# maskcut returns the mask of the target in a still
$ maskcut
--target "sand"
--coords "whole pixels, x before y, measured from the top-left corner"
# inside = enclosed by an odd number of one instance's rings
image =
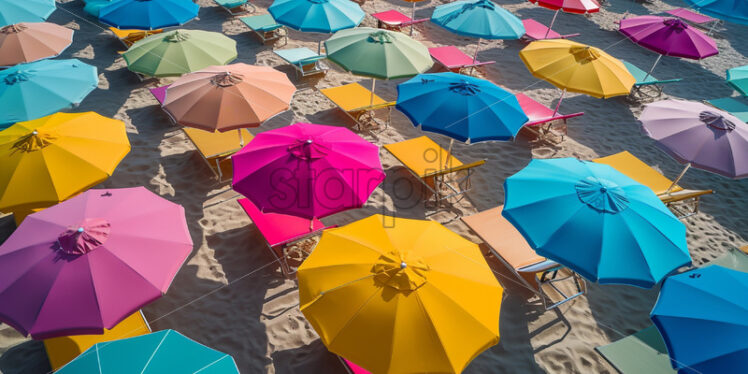
[[[233,355],[242,373],[343,373],[334,356],[328,353],[299,310],[295,280],[284,279],[262,239],[235,200],[222,201],[233,196],[226,184],[217,184],[182,132],[170,124],[146,89],[157,83],[138,81],[115,51],[122,49],[114,37],[82,12],[82,1],[62,0],[49,21],[75,29],[75,41],[62,58],[78,58],[99,68],[100,86],[75,111],[92,111],[126,121],[132,150],[103,187],[143,186],[184,207],[195,248],[165,296],[142,309],[154,330],[175,329],[205,344]],[[590,285],[588,294],[549,313],[527,300],[529,295],[508,276],[508,272],[493,258],[489,262],[506,290],[501,311],[501,342],[474,359],[465,373],[612,373],[616,372],[593,348],[614,341],[649,325],[648,315],[659,291],[631,287]],[[585,116],[569,120],[567,140],[557,145],[533,144],[522,138],[513,143],[456,144],[454,153],[464,160],[488,159],[475,175],[473,191],[454,208],[464,214],[488,209],[503,202],[502,182],[534,158],[567,157],[592,158],[627,150],[674,179],[682,166],[655,147],[654,142],[642,134],[636,120],[643,106],[620,99],[600,100],[581,95],[570,95],[561,108],[563,112],[585,111]],[[316,90],[356,81],[369,86],[369,80],[350,75],[333,66],[325,78],[298,80],[291,69],[241,23],[208,0],[200,0],[200,18],[183,27],[221,32],[238,41],[239,62],[278,67],[300,86],[290,110],[251,131],[258,132],[302,121],[344,126],[352,124]],[[681,183],[690,188],[712,188],[718,193],[703,198],[702,212],[684,221],[688,228],[688,244],[695,263],[707,262],[734,246],[745,245],[748,238],[748,180],[735,181],[697,170],[690,170]],[[748,64],[748,27],[730,24],[717,38],[720,54],[700,62],[664,57],[655,74],[661,78],[684,78],[683,82],[667,86],[664,97],[697,100],[735,95],[724,82],[724,69]],[[627,0],[609,0],[601,12],[590,16],[560,14],[554,28],[563,33],[581,32],[577,40],[603,49],[647,69],[658,56],[631,43],[616,32],[614,21],[624,14],[650,14],[685,5],[675,0],[645,5]],[[493,41],[483,44],[479,59],[498,61],[477,73],[510,89],[520,91],[549,106],[555,104],[560,91],[530,75],[517,56],[524,44],[518,41]],[[388,178],[362,209],[345,212],[326,219],[327,224],[343,224],[377,213],[424,219],[426,212],[418,195],[407,195],[403,182],[413,182],[395,159],[381,152]],[[5,325],[0,325],[0,371],[4,373],[40,373],[50,371],[41,342],[29,341]],[[457,36],[428,22],[416,26],[415,37],[428,46],[455,45],[472,54],[476,40]],[[420,135],[402,114],[394,111],[391,128],[365,137],[380,145]],[[548,24],[554,13],[522,0],[503,0],[499,3],[522,18],[531,17]],[[411,4],[398,0],[368,0],[363,9],[369,14],[394,8],[409,14]],[[326,36],[291,31],[287,47],[306,46],[315,50],[317,41]],[[377,94],[394,101],[399,80],[377,83]],[[418,4],[417,17],[429,17],[434,7],[447,1],[428,0]],[[0,218],[0,241],[14,229],[11,217]],[[446,226],[470,239],[479,241],[457,220]],[[258,12],[263,14],[272,1],[257,0]],[[443,146],[449,143],[446,137],[428,134]],[[375,20],[367,16],[362,25],[375,27]]]

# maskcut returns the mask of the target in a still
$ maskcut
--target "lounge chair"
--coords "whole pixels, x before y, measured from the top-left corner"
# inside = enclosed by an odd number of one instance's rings
[[[676,184],[669,193],[668,189],[673,185],[672,181],[627,151],[623,151],[616,154],[595,159],[593,161],[611,166],[623,174],[648,187],[680,218],[684,218],[692,215],[698,213],[699,203],[700,196],[713,193],[713,190],[695,190],[685,189]]]
[[[632,335],[623,338],[615,342],[595,348],[604,358],[622,374],[674,374],[677,372],[672,367],[665,343],[656,327],[650,326]]]
[[[152,30],[129,30],[127,29],[123,30],[112,27],[109,27],[109,29],[122,44],[127,48],[131,47],[134,43],[147,37],[156,34],[162,33],[164,31],[162,29]]]
[[[339,356],[337,356],[348,374],[371,374],[370,372],[364,369],[352,362]]]
[[[708,104],[717,108],[728,112],[736,117],[742,121],[748,123],[748,103],[745,99],[734,97],[727,97],[723,98],[715,99],[704,101]]]
[[[532,291],[542,302],[545,309],[549,310],[557,307],[585,293],[586,289],[585,281],[577,274],[567,269],[555,262],[538,255],[514,226],[500,214],[504,206],[500,206],[466,217],[462,217],[462,221],[476,234],[481,238],[494,256],[505,264],[514,274],[517,282],[522,286]],[[571,284],[572,292],[562,290],[558,285],[561,281]],[[546,290],[549,286],[553,291],[554,297],[551,297]]]
[[[341,86],[322,89],[319,91],[354,121],[359,129],[363,129],[365,125],[372,123],[374,118],[374,111],[381,109],[387,109],[388,111],[385,127],[389,125],[391,112],[391,108],[397,103],[395,102],[386,101],[378,96],[368,89],[357,83],[351,83]]]
[[[152,331],[141,311],[138,311],[123,320],[110,330],[105,330],[103,334],[87,335],[77,335],[62,337],[51,338],[43,341],[51,367],[53,371],[58,369],[66,364],[95,344],[147,334]]]
[[[251,13],[256,11],[256,7],[247,0],[212,0],[217,4],[226,11],[233,16],[246,14]]]
[[[288,263],[289,245],[299,241],[321,233],[325,229],[330,228],[317,219],[311,221],[305,218],[294,216],[275,213],[266,213],[261,211],[248,199],[245,198],[237,200],[264,239],[273,256],[281,263],[281,270],[285,276],[289,276],[295,273],[295,270],[292,271]]]
[[[675,79],[661,80],[643,70],[629,62],[624,60],[621,60],[627,69],[636,80],[631,93],[632,96],[659,97],[662,93],[664,84],[679,82],[683,79]],[[653,87],[653,93],[646,93],[643,89],[649,87]]]
[[[324,55],[318,54],[307,48],[302,47],[300,48],[274,50],[273,52],[294,67],[297,74],[297,76],[304,77],[315,74],[326,73],[329,68],[321,61],[327,57]]]
[[[239,18],[243,23],[249,27],[251,31],[257,35],[261,39],[262,43],[277,40],[281,38],[285,39],[285,43],[287,43],[287,32],[285,26],[282,25],[276,22],[271,14],[261,14],[263,15],[248,16]]]
[[[496,61],[479,61],[461,51],[460,49],[454,46],[443,46],[428,49],[431,56],[437,63],[447,70],[457,73],[459,73],[466,68],[470,68],[470,73],[476,67],[486,65],[494,64]]]
[[[522,129],[528,131],[542,140],[549,140],[549,135],[552,134],[559,137],[562,141],[566,133],[566,123],[568,119],[580,116],[585,112],[580,112],[569,114],[564,114],[556,112],[522,93],[514,93],[521,107],[529,119]],[[558,121],[563,121],[563,127],[554,126]]]
[[[579,33],[567,34],[560,34],[537,21],[531,18],[521,20],[527,33],[521,39],[528,42],[540,40],[553,39],[565,39],[575,37],[580,35]]]
[[[430,195],[427,199],[427,203],[430,201],[434,203],[434,211],[440,209],[441,203],[453,198],[462,198],[472,187],[470,179],[476,167],[484,164],[486,160],[481,160],[470,163],[464,163],[425,135],[396,143],[384,145],[385,149],[395,157],[426,189]]]
[[[716,30],[722,22],[721,20],[704,15],[685,8],[677,8],[665,11],[666,14],[679,18],[695,27],[702,29],[709,35]]]
[[[402,27],[412,26],[416,24],[425,22],[429,20],[429,18],[418,19],[414,19],[396,10],[392,9],[387,11],[371,14],[371,16],[377,20],[377,27],[391,30],[400,31]]]

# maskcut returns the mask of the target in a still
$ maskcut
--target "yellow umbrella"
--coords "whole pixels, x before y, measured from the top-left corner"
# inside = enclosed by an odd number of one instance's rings
[[[301,310],[329,350],[374,373],[458,373],[476,356],[499,341],[499,313],[503,290],[489,268],[477,245],[452,232],[436,222],[388,217],[375,215],[343,227],[326,231],[314,251],[298,270],[298,279]]]
[[[83,191],[107,179],[118,164],[131,149],[123,122],[102,116],[93,112],[84,113],[58,113],[30,121],[20,122],[0,132],[0,211],[22,213],[27,214],[34,210],[51,206]],[[16,216],[16,221],[20,222],[20,217]]]
[[[547,81],[564,90],[556,108],[556,112],[566,91],[581,93],[598,98],[606,98],[628,94],[636,81],[621,61],[615,58],[598,48],[564,39],[534,41],[519,52],[520,57],[530,72],[536,77]]]

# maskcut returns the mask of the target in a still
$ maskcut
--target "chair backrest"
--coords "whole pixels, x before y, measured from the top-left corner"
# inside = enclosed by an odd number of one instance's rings
[[[554,39],[561,38],[561,35],[559,33],[549,29],[548,27],[537,21],[531,18],[523,19],[522,22],[526,31],[526,34],[529,38],[537,40],[548,39]]]
[[[311,220],[305,218],[277,213],[262,212],[248,199],[244,198],[237,201],[263,236],[271,247],[274,247],[292,242],[317,233],[327,228],[322,222],[317,219]]]
[[[422,136],[416,138],[410,139],[395,143],[384,145],[384,148],[388,151],[413,173],[422,178],[442,173],[446,170],[461,167],[465,165],[458,159],[427,136]]]
[[[368,89],[357,83],[350,83],[350,84],[322,89],[319,91],[346,112],[352,112],[362,110],[370,110],[394,105],[396,102],[387,102]]]
[[[458,48],[454,46],[443,46],[441,47],[436,47],[428,49],[431,56],[441,64],[448,68],[456,68],[469,66],[474,63],[473,58],[464,53]]]
[[[660,195],[666,192],[671,185],[672,181],[627,151],[623,151],[616,154],[591,160],[602,164],[607,164],[625,175],[646,186],[653,190],[655,194]],[[672,191],[681,191],[683,187],[675,186]]]

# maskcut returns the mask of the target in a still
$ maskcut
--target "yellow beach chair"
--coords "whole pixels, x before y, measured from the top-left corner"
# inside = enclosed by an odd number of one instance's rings
[[[684,218],[692,215],[698,213],[699,199],[702,195],[711,194],[713,190],[697,190],[685,189],[678,185],[673,186],[673,181],[669,179],[627,151],[625,151],[605,157],[598,158],[592,161],[609,165],[638,182],[650,188],[662,201],[667,206],[680,218]],[[668,191],[672,185],[672,190]]]
[[[250,141],[252,140],[253,136],[248,130],[244,129],[235,131],[219,132],[210,132],[198,129],[185,127],[183,130],[192,143],[195,145],[199,154],[214,173],[219,182],[231,179],[232,175],[232,165],[230,157]]]
[[[417,138],[407,140],[396,143],[384,145],[385,149],[401,162],[407,170],[423,184],[430,194],[428,202],[431,198],[437,210],[441,203],[450,199],[463,196],[471,187],[470,179],[475,167],[485,164],[485,159],[465,164],[425,135]]]
[[[319,90],[320,92],[345,113],[355,122],[359,129],[362,129],[365,124],[371,124],[373,120],[375,110],[387,108],[388,112],[385,127],[389,125],[390,120],[391,108],[397,103],[386,101],[374,94],[368,89],[357,83],[351,83],[341,86],[333,87]]]
[[[109,29],[118,39],[126,48],[128,48],[138,41],[148,36],[161,33],[164,31],[162,29],[152,30],[140,30],[118,29],[113,27],[109,27]]]
[[[62,337],[51,338],[43,341],[52,369],[56,370],[68,363],[92,346],[98,343],[138,336],[150,333],[151,329],[141,311],[139,311],[126,318],[110,330],[105,330],[103,334],[91,335],[77,335]]]

